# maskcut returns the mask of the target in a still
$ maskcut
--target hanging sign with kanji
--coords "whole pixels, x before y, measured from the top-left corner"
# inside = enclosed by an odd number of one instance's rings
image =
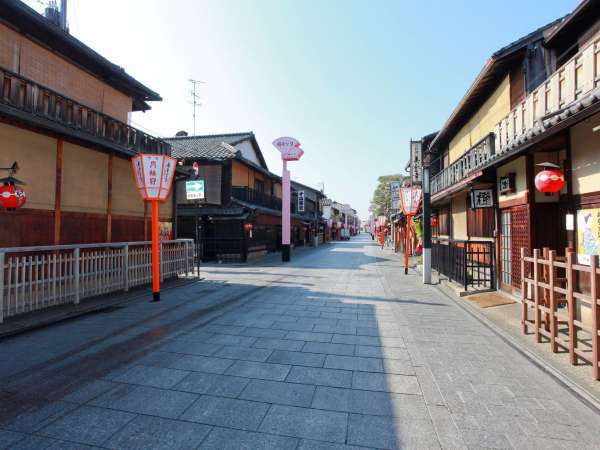
[[[300,146],[300,142],[294,138],[290,137],[281,137],[273,141],[273,145],[281,152],[281,156],[282,160],[287,161],[296,161],[300,159],[304,153]]]
[[[400,200],[402,212],[406,216],[412,215],[416,215],[419,209],[420,204],[422,196],[422,192],[421,188],[415,187],[400,188]]]
[[[471,209],[490,208],[494,208],[494,193],[493,189],[475,189],[470,192],[471,205]]]
[[[164,201],[169,194],[174,176],[176,164],[176,159],[165,155],[149,154],[141,154],[131,159],[137,188],[143,200],[157,200]]]

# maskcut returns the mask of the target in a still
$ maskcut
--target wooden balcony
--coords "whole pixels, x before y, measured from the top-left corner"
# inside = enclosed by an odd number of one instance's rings
[[[449,188],[453,185],[463,180],[473,173],[487,164],[494,155],[495,151],[495,137],[492,132],[467,151],[458,159],[432,177],[430,186],[432,196]]]
[[[161,139],[156,138],[126,124],[64,96],[10,71],[0,68],[0,114],[15,120],[58,133],[73,137],[79,140],[130,155],[142,152],[149,153],[170,154],[171,149],[170,145]]]
[[[282,206],[281,199],[266,193],[262,192],[243,186],[232,186],[231,196],[235,199],[254,205],[261,206],[274,210],[281,211]]]
[[[541,133],[552,124],[552,117],[561,112],[596,89],[600,82],[600,37],[581,50],[543,82],[539,87],[532,92],[501,121],[495,127],[496,143],[496,154],[500,155],[509,151],[525,140]]]

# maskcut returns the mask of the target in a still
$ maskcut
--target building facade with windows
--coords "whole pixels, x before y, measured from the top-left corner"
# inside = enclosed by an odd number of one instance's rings
[[[14,176],[25,182],[26,204],[15,211],[0,210],[0,247],[146,240],[149,235],[149,215],[145,204],[137,192],[129,159],[140,152],[170,154],[170,146],[165,142],[128,125],[130,112],[150,110],[147,102],[162,100],[159,95],[71,35],[64,29],[17,0],[5,0],[0,10],[0,167],[10,167],[15,161],[20,169]],[[172,203],[170,199],[161,206],[161,221],[165,230],[170,230],[172,217]]]
[[[542,27],[494,53],[430,145],[424,150],[423,161],[430,166],[434,233],[433,259],[437,256],[439,268],[462,284],[478,287],[497,288],[512,294],[521,293],[521,249],[550,248],[563,255],[567,246],[587,255],[596,250],[586,244],[600,239],[590,221],[598,214],[600,191],[600,103],[600,15],[597,1],[583,1],[571,14]],[[537,190],[534,183],[537,174],[545,168],[540,165],[548,162],[558,165],[566,180],[564,188],[556,194],[545,194]]]

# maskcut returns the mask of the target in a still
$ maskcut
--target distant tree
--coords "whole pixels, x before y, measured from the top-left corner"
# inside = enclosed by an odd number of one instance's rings
[[[378,177],[378,185],[374,191],[371,203],[372,210],[375,217],[383,215],[389,217],[391,213],[391,197],[390,182],[395,181],[399,181],[403,182],[409,178],[400,174],[395,174],[391,175],[386,175]]]

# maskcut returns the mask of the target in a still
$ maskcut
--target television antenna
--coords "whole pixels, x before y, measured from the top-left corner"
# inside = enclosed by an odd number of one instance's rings
[[[200,106],[202,106],[199,95],[196,92],[197,85],[202,84],[206,84],[206,82],[192,79],[188,79],[192,86],[192,89],[190,90],[190,94],[192,101],[188,103],[193,104],[193,135],[197,134],[196,133],[196,109]]]

